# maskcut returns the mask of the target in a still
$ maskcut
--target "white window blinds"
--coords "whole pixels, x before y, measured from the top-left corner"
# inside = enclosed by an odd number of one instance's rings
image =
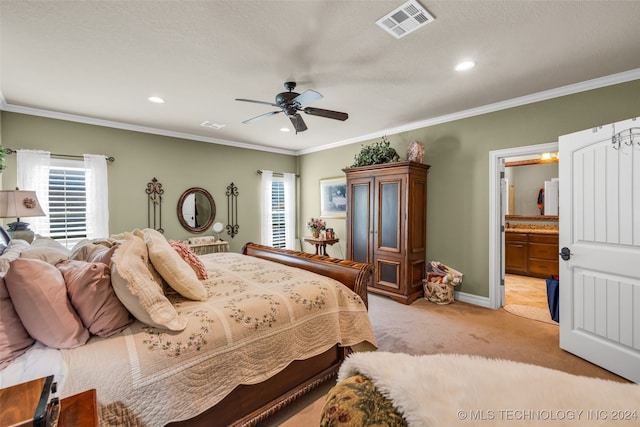
[[[83,161],[63,160],[52,159],[49,175],[49,229],[50,237],[60,241],[70,248],[79,241],[87,237],[87,192],[84,166]]]

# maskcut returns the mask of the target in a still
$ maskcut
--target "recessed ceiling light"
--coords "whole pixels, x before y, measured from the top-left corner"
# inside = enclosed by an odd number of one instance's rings
[[[279,131],[284,132],[290,132],[290,129],[285,127],[279,129],[281,130]]]
[[[164,99],[161,98],[156,96],[152,96],[148,98],[148,102],[149,100],[150,102],[160,104],[165,102]]]
[[[455,66],[455,70],[458,71],[464,71],[469,70],[475,67],[476,63],[474,61],[470,60],[466,60],[459,63]]]

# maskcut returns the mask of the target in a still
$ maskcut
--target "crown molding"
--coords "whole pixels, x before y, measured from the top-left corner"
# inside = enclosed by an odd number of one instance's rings
[[[386,129],[373,133],[309,149],[297,151],[296,156],[325,150],[381,137],[383,135],[391,135],[472,117],[547,100],[614,85],[640,79],[640,68],[586,81],[524,96],[454,113]]]
[[[0,110],[5,111],[94,125],[132,131],[216,144],[234,147],[281,154],[298,156],[326,150],[378,138],[382,135],[391,135],[418,129],[525,105],[573,94],[601,88],[640,79],[640,68],[536,93],[479,107],[386,129],[352,138],[312,148],[295,151],[262,146],[239,142],[184,133],[95,118],[11,104],[7,104],[3,95],[0,91]]]
[[[290,155],[296,155],[295,151],[262,146],[251,144],[227,140],[171,131],[163,129],[141,126],[128,123],[113,121],[42,109],[9,104],[7,104],[1,92],[0,94],[0,110],[17,113],[80,123],[137,132],[197,141],[246,149]]]

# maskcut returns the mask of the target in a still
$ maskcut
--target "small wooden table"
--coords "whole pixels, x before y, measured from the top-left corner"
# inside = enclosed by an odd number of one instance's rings
[[[45,383],[45,378],[40,378],[0,390],[0,425],[32,425],[33,417]],[[58,427],[73,427],[77,426],[88,427],[99,427],[95,388],[61,399],[59,403]]]
[[[93,427],[98,427],[99,424],[95,389],[91,389],[75,395],[65,398],[60,401],[60,410],[58,422],[58,427],[70,427],[74,426]]]
[[[315,245],[316,250],[315,255],[327,255],[326,250],[326,245],[332,245],[340,241],[338,238],[330,239],[320,238],[308,237],[303,240]]]
[[[192,251],[197,255],[202,255],[211,253],[224,252],[229,252],[229,241],[217,240],[217,241],[208,243],[196,244],[187,244]]]

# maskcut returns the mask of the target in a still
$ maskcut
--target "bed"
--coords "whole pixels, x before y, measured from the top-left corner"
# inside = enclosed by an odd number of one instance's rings
[[[15,316],[6,313],[10,304],[27,330],[27,336],[21,337],[28,346],[7,359],[7,346],[1,342],[3,365],[0,374],[0,388],[55,373],[61,398],[92,388],[96,388],[101,425],[161,426],[165,425],[202,426],[253,425],[335,376],[341,363],[350,352],[375,350],[377,345],[366,310],[366,285],[372,274],[373,266],[248,243],[241,253],[217,253],[198,256],[196,262],[154,230],[145,229],[119,235],[105,241],[83,242],[84,246],[65,253],[50,239],[37,239],[29,246],[13,241],[0,257],[2,312],[0,338],[6,341],[7,330],[12,328],[15,342]],[[50,296],[61,286],[56,275],[61,273],[68,297],[67,307],[76,308],[82,326],[57,339],[64,344],[59,350],[38,328],[69,323],[63,320],[34,322],[29,316],[39,316],[24,300],[23,289],[31,287],[34,274],[41,283],[58,281],[56,290],[48,290]],[[127,310],[127,319],[114,320],[109,316],[117,310],[103,310],[101,321],[85,320],[87,310],[75,293],[79,287],[71,284],[77,269],[87,270],[87,264],[109,276],[110,288]],[[14,260],[1,259],[10,251]],[[199,273],[207,277],[193,281]]]
[[[392,427],[469,426],[524,426],[535,425],[568,426],[607,426],[611,425],[640,426],[640,385],[575,375],[543,367],[518,362],[455,354],[413,355],[378,351],[367,353],[354,353],[348,356],[340,368],[337,384],[328,392],[322,412],[320,427],[344,427],[356,425],[382,425]]]

